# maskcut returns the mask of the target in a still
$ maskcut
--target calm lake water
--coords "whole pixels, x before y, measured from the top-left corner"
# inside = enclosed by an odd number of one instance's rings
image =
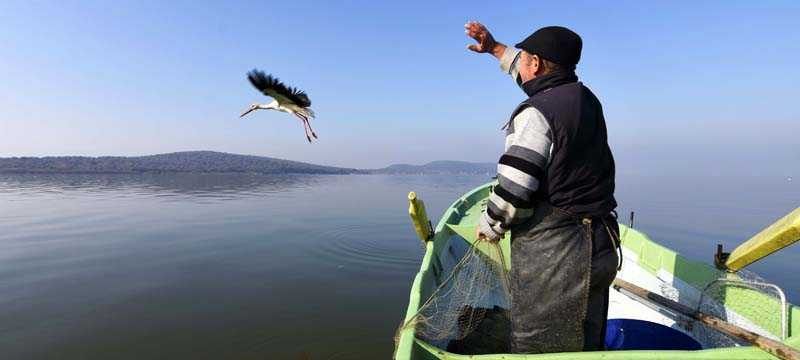
[[[406,195],[411,189],[423,196],[433,220],[460,194],[490,179],[486,176],[283,176],[185,175],[0,175],[0,354],[7,359],[132,359],[157,358],[228,359],[389,359],[393,349],[392,338],[407,305],[410,285],[423,252],[408,221]],[[717,242],[731,248],[800,204],[800,181],[766,177],[672,178],[619,175],[617,196],[621,215],[636,209],[636,227],[648,233],[651,237],[693,259],[711,261]],[[800,246],[778,253],[753,266],[753,271],[782,286],[794,303],[800,302],[800,279],[797,275]]]

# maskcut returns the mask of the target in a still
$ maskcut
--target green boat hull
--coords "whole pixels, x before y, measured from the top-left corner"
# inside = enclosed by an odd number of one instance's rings
[[[618,277],[628,276],[625,280],[646,288],[656,286],[654,279],[669,279],[679,286],[681,303],[695,297],[711,282],[726,275],[710,265],[689,260],[650,239],[644,234],[620,224],[624,258],[623,270]],[[413,327],[406,327],[399,331],[395,356],[399,360],[443,359],[672,359],[775,359],[771,355],[755,347],[746,344],[692,351],[672,350],[636,350],[538,354],[521,355],[517,354],[463,355],[447,352],[415,337]],[[446,211],[435,228],[433,238],[425,243],[425,253],[421,263],[420,270],[414,278],[404,322],[412,318],[437,286],[437,274],[441,275],[439,256],[449,240],[456,235],[469,242],[474,242],[474,229],[493,185],[489,183],[474,189],[455,201]],[[788,304],[786,327],[784,331],[779,317],[762,317],[753,309],[779,308],[774,298],[749,288],[732,288],[726,290],[721,302],[725,309],[752,326],[796,349],[800,349],[800,312],[794,305]],[[507,259],[510,254],[509,237],[505,236],[500,245]],[[611,301],[610,314],[614,312],[615,302]]]

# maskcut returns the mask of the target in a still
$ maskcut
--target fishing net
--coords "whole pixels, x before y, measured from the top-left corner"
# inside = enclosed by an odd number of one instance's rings
[[[786,337],[786,305],[785,298],[780,288],[768,282],[756,274],[745,270],[719,278],[707,284],[698,302],[697,309],[701,312],[714,316],[745,329],[766,337],[781,341]],[[717,346],[731,346],[734,341],[705,326],[701,326],[697,331],[698,336]]]
[[[734,273],[719,271],[715,277],[702,281],[703,285],[699,289],[675,278],[670,281],[661,281],[657,293],[671,300],[688,306],[699,312],[716,317],[737,326],[773,340],[782,341],[787,337],[788,317],[788,309],[784,293],[777,285],[770,283],[754,272],[747,270],[740,270]],[[733,338],[688,317],[673,313],[677,327],[687,332],[705,348],[715,348],[752,345],[739,339]],[[621,237],[623,243],[630,227],[625,227]]]
[[[495,243],[481,242],[474,247],[455,235],[445,249],[435,258],[442,266],[442,272],[436,277],[438,285],[412,318],[402,324],[398,332],[413,327],[416,338],[448,351],[461,354],[474,354],[507,353],[509,348],[510,326],[508,310],[510,306],[509,277],[505,259],[499,245]]]
[[[722,272],[719,277],[708,282],[700,292],[679,291],[673,284],[661,283],[661,294],[674,301],[689,305],[698,311],[721,319],[729,323],[771,339],[781,341],[786,337],[786,301],[781,289],[775,285],[770,283],[751,271],[741,270],[734,274]],[[717,348],[751,344],[728,336],[700,322],[683,317],[678,323],[706,348]]]

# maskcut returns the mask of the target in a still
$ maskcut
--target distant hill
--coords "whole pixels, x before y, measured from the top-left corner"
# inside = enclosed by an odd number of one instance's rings
[[[377,174],[491,174],[496,173],[497,163],[478,163],[459,161],[434,161],[423,165],[395,164],[385,168],[368,170],[370,173]]]
[[[0,158],[0,173],[134,173],[157,172],[196,172],[215,173],[232,172],[278,174],[356,174],[365,172],[357,169],[333,167],[259,156],[243,155],[209,151],[189,151],[145,156],[127,157],[114,156],[92,157],[70,156],[46,157],[22,157]]]
[[[496,172],[496,163],[475,163],[459,161],[435,161],[422,165],[397,164],[379,169],[360,169],[325,166],[268,157],[245,155],[208,151],[188,151],[135,157],[111,156],[94,157],[74,156],[20,157],[0,158],[0,173],[152,173],[156,172],[219,173],[301,174],[385,174],[389,175],[408,174],[428,175],[433,174],[492,174]]]

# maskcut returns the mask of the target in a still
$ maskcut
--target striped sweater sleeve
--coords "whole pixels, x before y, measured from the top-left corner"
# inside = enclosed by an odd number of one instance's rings
[[[536,108],[528,107],[515,117],[510,131],[506,138],[506,145],[504,154],[500,158],[498,166],[498,184],[490,195],[486,210],[480,218],[479,225],[481,232],[490,239],[495,240],[500,238],[508,229],[512,225],[522,222],[533,215],[534,193],[538,190],[540,181],[545,174],[545,170],[550,157],[552,145],[552,135],[548,124],[544,116]]]

